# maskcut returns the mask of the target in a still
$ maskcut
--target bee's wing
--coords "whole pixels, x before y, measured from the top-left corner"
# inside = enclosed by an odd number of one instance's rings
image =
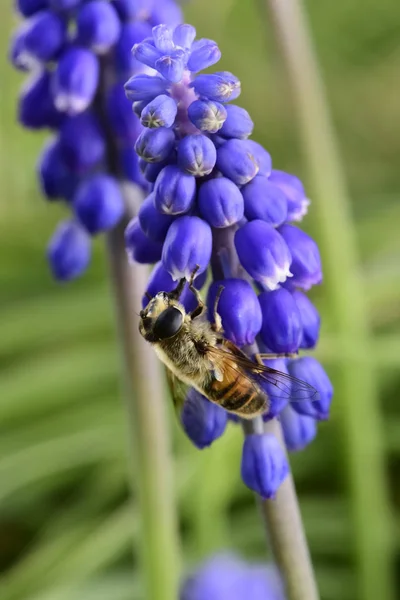
[[[189,389],[189,386],[176,377],[174,373],[169,369],[165,367],[167,382],[177,415],[179,418]]]
[[[265,390],[265,384],[269,384],[269,388],[266,394],[271,398],[280,398],[285,397],[292,402],[305,401],[303,400],[314,401],[319,400],[319,393],[313,386],[288,374],[279,371],[267,366],[254,362],[249,358],[237,347],[231,342],[224,340],[224,346],[210,346],[207,350],[208,357],[218,370],[229,379],[228,373],[234,371],[244,377],[248,378],[250,382],[259,384]],[[273,393],[276,388],[276,395]]]

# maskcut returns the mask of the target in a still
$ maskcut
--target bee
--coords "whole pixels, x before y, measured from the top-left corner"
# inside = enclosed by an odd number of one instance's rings
[[[264,365],[261,360],[285,357],[293,357],[293,354],[257,354],[257,363],[252,360],[240,349],[223,335],[221,318],[218,312],[218,302],[224,287],[219,287],[214,306],[214,323],[210,323],[206,317],[206,307],[193,283],[198,267],[196,267],[188,281],[190,291],[195,295],[198,305],[188,314],[179,300],[187,281],[186,277],[179,280],[176,289],[168,293],[162,291],[151,297],[148,293],[149,303],[140,313],[139,331],[146,341],[150,343],[161,360],[165,365],[173,399],[177,408],[181,409],[189,387],[193,387],[210,401],[219,405],[242,418],[249,419],[269,411],[270,397],[263,388],[263,384],[269,384],[278,390],[279,397],[285,396],[290,400],[318,400],[318,391],[308,384],[289,375]]]

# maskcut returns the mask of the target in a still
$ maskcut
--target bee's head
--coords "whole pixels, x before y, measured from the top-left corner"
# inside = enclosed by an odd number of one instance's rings
[[[174,337],[180,330],[183,324],[185,316],[185,312],[184,308],[177,300],[173,293],[159,292],[151,299],[146,307],[140,313],[139,331],[146,340],[154,343],[166,339]]]

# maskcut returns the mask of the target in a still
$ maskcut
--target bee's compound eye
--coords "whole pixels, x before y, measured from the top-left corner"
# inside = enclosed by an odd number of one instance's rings
[[[171,337],[178,333],[178,332],[182,326],[183,320],[183,316],[180,310],[175,307],[171,306],[163,311],[158,317],[154,325],[153,331],[155,336],[159,339],[166,339]]]

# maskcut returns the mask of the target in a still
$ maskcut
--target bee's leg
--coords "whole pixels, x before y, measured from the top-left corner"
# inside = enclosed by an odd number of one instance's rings
[[[214,322],[211,326],[214,331],[217,332],[221,332],[223,331],[221,318],[218,312],[218,306],[221,295],[224,289],[224,285],[220,285],[217,291],[216,297],[214,303],[213,312],[213,316]]]
[[[194,287],[194,280],[197,273],[200,267],[201,266],[197,265],[196,266],[191,275],[189,282],[189,289],[194,295],[196,299],[198,304],[196,308],[189,314],[192,320],[202,315],[206,309],[206,307],[203,301],[199,291]]]
[[[178,283],[175,289],[173,290],[168,294],[170,298],[174,299],[175,300],[179,300],[180,297],[184,289],[186,282],[186,278],[181,278]]]
[[[287,358],[294,358],[298,357],[298,353],[283,353],[279,354],[269,353],[258,353],[255,355],[255,359],[259,364],[263,364],[262,361],[265,360],[269,360]]]
[[[146,290],[145,295],[150,302],[153,298],[153,296],[151,296],[151,294],[147,291]]]

